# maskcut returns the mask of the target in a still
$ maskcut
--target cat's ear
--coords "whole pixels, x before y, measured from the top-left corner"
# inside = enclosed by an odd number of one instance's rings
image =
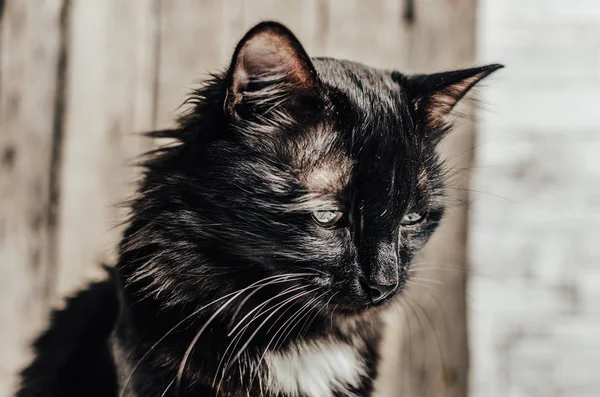
[[[434,128],[440,128],[445,126],[447,122],[449,114],[454,107],[467,93],[472,88],[483,79],[495,71],[502,68],[504,65],[496,64],[480,67],[426,75],[418,75],[408,76],[405,81],[409,96],[419,111],[424,111],[429,127]]]
[[[318,82],[316,72],[309,57],[296,37],[284,26],[275,22],[262,22],[250,30],[242,39],[235,50],[227,76],[227,94],[225,102],[225,112],[235,118],[240,117],[240,105],[257,105],[271,106],[270,102],[281,104],[282,99],[291,95],[309,95],[316,90]]]

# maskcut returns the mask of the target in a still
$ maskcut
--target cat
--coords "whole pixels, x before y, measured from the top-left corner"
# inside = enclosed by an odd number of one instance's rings
[[[379,313],[405,288],[411,261],[437,227],[444,213],[444,165],[435,147],[451,128],[450,111],[474,85],[503,65],[493,65],[429,75],[410,75],[369,67],[349,61],[309,57],[296,37],[282,24],[264,21],[250,30],[238,44],[226,72],[214,75],[187,100],[191,109],[180,118],[176,129],[149,133],[151,137],[175,139],[175,143],[149,153],[143,165],[145,173],[131,205],[131,215],[120,246],[118,262],[106,281],[95,284],[68,301],[67,308],[54,314],[50,328],[35,344],[36,359],[22,374],[22,387],[16,396],[108,396],[135,397],[190,396],[271,396],[290,397],[371,396],[379,358],[378,347],[383,325]]]

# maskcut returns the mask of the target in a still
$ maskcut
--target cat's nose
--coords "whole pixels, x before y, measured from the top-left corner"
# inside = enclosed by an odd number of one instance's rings
[[[399,284],[395,284],[388,285],[378,284],[370,284],[369,287],[371,294],[371,298],[373,303],[377,303],[383,300],[394,292]]]

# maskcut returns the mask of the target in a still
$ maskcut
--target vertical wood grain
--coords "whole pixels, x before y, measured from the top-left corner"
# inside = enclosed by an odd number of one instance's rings
[[[158,60],[157,93],[157,124],[158,128],[172,127],[174,118],[182,111],[180,107],[188,94],[203,80],[209,77],[209,73],[220,70],[225,67],[225,60],[229,55],[223,44],[223,37],[228,28],[226,13],[238,12],[234,3],[217,0],[178,0],[174,1],[160,0],[160,36],[159,41],[160,55]],[[225,6],[228,2],[231,8]]]
[[[0,395],[4,395],[9,374],[26,359],[25,345],[44,322],[50,304],[98,273],[98,263],[110,259],[120,232],[116,225],[123,213],[116,205],[128,195],[136,171],[128,166],[129,161],[153,144],[139,137],[135,132],[172,126],[179,107],[191,89],[211,72],[225,69],[237,40],[254,24],[267,18],[285,23],[300,38],[310,55],[338,57],[363,62],[368,65],[410,71],[428,72],[472,65],[473,59],[475,0],[287,0],[158,0],[118,1],[50,0],[39,3],[7,0],[0,24],[0,288],[3,298],[0,303],[0,335]],[[433,271],[422,272],[421,277],[440,280],[444,286],[433,284],[408,291],[427,314],[417,307],[392,311],[383,350],[385,358],[378,387],[381,396],[466,396],[467,353],[465,319],[464,272]],[[421,261],[465,268],[466,208],[455,206]],[[474,128],[467,122],[444,143],[443,153],[458,168],[469,167]],[[467,179],[460,176],[452,181],[453,195],[464,202]],[[413,3],[412,18],[405,16]]]
[[[127,165],[144,149],[147,143],[135,133],[150,129],[153,125],[156,49],[156,7],[153,0],[126,2],[115,0],[96,2],[73,0],[71,15],[72,26],[69,47],[69,68],[61,185],[58,252],[58,290],[62,293],[69,292],[80,285],[82,281],[99,273],[98,264],[110,259],[120,235],[120,228],[116,227],[123,213],[117,208],[131,190],[135,170]]]
[[[318,0],[291,0],[283,2],[275,0],[245,0],[244,17],[244,23],[243,30],[247,30],[261,21],[270,20],[276,21],[284,24],[298,37],[306,50],[311,56],[316,56],[315,52],[322,40],[319,36],[319,27]],[[234,38],[234,45],[241,37]]]
[[[0,395],[7,395],[12,385],[12,373],[27,360],[26,345],[43,324],[49,301],[53,294],[53,276],[56,264],[52,247],[56,232],[52,217],[52,168],[55,163],[55,137],[59,134],[60,109],[56,105],[61,99],[60,63],[63,32],[61,26],[65,4],[60,0],[35,3],[14,0],[5,2],[0,27],[0,284]]]
[[[324,43],[324,51],[327,56],[357,61],[376,67],[405,70],[408,63],[410,49],[408,44],[409,34],[409,29],[402,18],[405,0],[382,0],[370,2],[359,0],[321,0],[321,9],[328,14],[328,18],[324,21],[326,25],[321,39]]]

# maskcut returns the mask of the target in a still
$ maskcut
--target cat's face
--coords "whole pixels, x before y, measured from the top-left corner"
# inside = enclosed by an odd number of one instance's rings
[[[238,217],[231,249],[245,254],[245,259],[253,260],[274,272],[289,273],[315,273],[303,279],[325,294],[323,300],[343,311],[359,310],[387,301],[401,290],[408,276],[408,266],[415,253],[422,247],[436,227],[443,213],[442,168],[434,150],[434,141],[427,139],[398,76],[357,64],[326,59],[314,59],[312,63],[323,89],[304,103],[279,105],[281,114],[266,114],[264,119],[253,118],[257,107],[238,105],[238,111],[246,114],[233,122],[234,129],[242,136],[242,151],[248,151],[227,168],[226,188],[232,201],[226,207]]]
[[[241,277],[249,283],[276,275],[301,275],[296,279],[313,303],[347,313],[354,313],[388,301],[401,291],[407,279],[410,262],[438,225],[444,210],[443,167],[435,151],[435,146],[449,127],[443,119],[460,98],[479,80],[498,68],[493,66],[434,75],[408,77],[396,72],[378,70],[354,63],[329,59],[310,59],[290,32],[278,24],[262,24],[248,33],[238,46],[226,78],[215,83],[184,122],[187,138],[171,176],[174,211],[183,213],[176,238],[184,241],[173,242],[199,254],[184,255],[178,266],[240,271],[206,283],[205,288],[233,289],[233,282],[226,277]],[[193,137],[209,124],[214,131],[209,139]],[[223,112],[202,127],[204,111]]]

